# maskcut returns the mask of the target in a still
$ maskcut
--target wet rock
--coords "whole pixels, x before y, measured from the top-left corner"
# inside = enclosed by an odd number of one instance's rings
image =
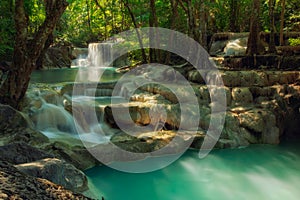
[[[87,183],[87,179],[84,173],[74,167],[74,166],[56,158],[45,158],[45,159],[34,161],[36,162],[30,162],[22,164],[16,165],[15,166],[18,170],[26,174],[34,177],[46,179],[56,184],[61,185],[67,189],[73,191],[80,192],[84,191],[88,189]]]

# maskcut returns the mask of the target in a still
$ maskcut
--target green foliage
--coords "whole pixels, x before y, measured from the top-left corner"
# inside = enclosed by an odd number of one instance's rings
[[[128,11],[124,5],[124,1],[128,2],[136,20],[138,27],[145,27],[149,26],[149,19],[151,16],[151,11],[149,1],[145,0],[68,0],[69,5],[56,28],[55,33],[55,37],[57,42],[65,41],[73,44],[76,46],[83,47],[87,46],[89,42],[101,41],[105,40],[116,34],[133,28],[133,23]],[[199,20],[203,9],[206,12],[207,18],[207,30],[209,34],[217,32],[224,32],[230,30],[230,18],[232,11],[232,6],[233,0],[224,0],[204,1],[204,9],[200,6],[202,1],[198,0],[192,0],[192,10],[196,19],[196,26],[199,27],[203,22]],[[0,58],[3,59],[11,57],[14,44],[14,37],[15,33],[13,17],[14,7],[14,0],[6,0],[0,2]],[[34,33],[43,22],[45,18],[44,1],[38,0],[26,0],[25,4],[29,22],[29,33]],[[292,31],[300,31],[300,7],[299,0],[286,0],[285,25],[285,30]],[[240,32],[245,32],[249,31],[250,19],[252,9],[252,0],[237,0],[237,12],[236,23]],[[158,27],[171,28],[171,23],[174,16],[171,6],[171,0],[156,0],[155,5]],[[188,20],[188,12],[182,7],[187,6],[187,1],[182,1],[184,6],[177,2],[178,19],[176,17],[176,25],[174,29],[184,33],[189,33]],[[268,0],[263,0],[261,3],[261,17],[260,23],[263,30],[269,31]],[[279,32],[281,7],[281,0],[276,0],[275,13],[276,30]],[[294,44],[295,40],[290,43]]]
[[[290,45],[293,46],[299,46],[300,44],[300,38],[289,38],[288,40]]]
[[[1,9],[0,18],[0,60],[11,60],[13,51],[14,41],[15,30],[14,27],[14,21],[12,17],[13,15],[13,8],[11,2],[7,1],[1,1],[0,4],[0,11]]]
[[[43,1],[37,0],[32,0],[28,1],[25,1],[25,6],[26,14],[28,15],[29,19],[29,30],[28,28],[29,33],[33,33],[37,31],[39,27],[40,26],[41,26],[45,19],[45,11]]]

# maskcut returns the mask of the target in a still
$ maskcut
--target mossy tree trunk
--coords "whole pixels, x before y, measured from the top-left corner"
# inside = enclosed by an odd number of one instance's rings
[[[61,0],[57,1],[53,0],[44,0],[45,4],[46,17],[44,23],[40,26],[38,30],[30,41],[27,40],[29,36],[27,30],[29,21],[28,16],[25,10],[24,3],[25,0],[15,0],[15,17],[14,15],[15,22],[16,34],[12,65],[8,71],[1,77],[0,84],[0,103],[7,104],[17,108],[19,107],[19,104],[25,95],[30,80],[30,76],[33,71],[36,67],[36,63],[40,55],[44,48],[46,42],[49,36],[53,31],[56,25],[68,4],[65,0]]]

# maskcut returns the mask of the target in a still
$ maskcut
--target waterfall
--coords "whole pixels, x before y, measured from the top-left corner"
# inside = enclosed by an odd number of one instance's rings
[[[114,43],[109,43],[109,42],[107,43],[93,43],[89,44],[88,51],[88,57],[87,59],[90,65],[90,66],[99,67],[107,66],[112,62],[113,58],[113,47]]]
[[[47,135],[52,132],[53,133],[57,133],[64,132],[72,134],[76,134],[76,130],[73,118],[71,114],[64,109],[64,107],[44,102],[39,110],[37,111],[36,116],[36,128]]]
[[[76,54],[77,59],[73,60],[72,63],[72,67],[108,67],[111,63],[113,60],[114,53],[113,52],[113,46],[116,42],[107,42],[103,43],[90,43],[88,46],[88,54],[81,54],[77,52],[73,54]]]

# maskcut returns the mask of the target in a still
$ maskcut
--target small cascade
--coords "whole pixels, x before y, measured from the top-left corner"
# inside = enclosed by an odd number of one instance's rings
[[[112,63],[114,55],[113,47],[117,42],[110,41],[112,42],[94,43],[90,43],[88,46],[88,54],[82,54],[76,55],[77,59],[73,60],[72,65],[72,67],[109,67]]]
[[[87,59],[87,55],[83,54],[78,55],[78,59],[77,57],[76,59],[72,61],[71,67],[87,67],[89,64]]]
[[[90,66],[100,67],[103,66],[108,66],[112,60],[113,58],[113,48],[112,48],[114,43],[90,43],[88,49],[88,58],[87,58],[90,64]]]
[[[59,133],[63,132],[66,133],[75,134],[77,133],[72,115],[63,108],[65,107],[43,102],[42,106],[41,107],[36,113],[36,128],[40,131],[44,133],[48,136],[51,137],[49,133]]]

